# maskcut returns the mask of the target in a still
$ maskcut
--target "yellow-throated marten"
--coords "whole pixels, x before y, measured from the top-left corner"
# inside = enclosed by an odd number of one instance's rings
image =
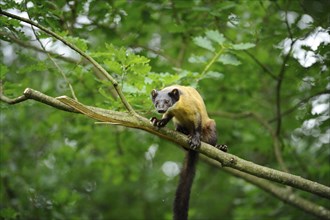
[[[164,127],[172,118],[177,131],[178,131],[189,136],[189,144],[191,149],[188,150],[182,169],[180,176],[179,184],[177,188],[176,193],[173,210],[174,214],[174,220],[186,220],[188,217],[188,213],[190,192],[193,180],[195,174],[196,164],[198,157],[198,152],[194,150],[199,147],[202,141],[212,145],[224,151],[227,151],[227,145],[217,145],[217,134],[215,121],[209,118],[206,109],[203,99],[198,92],[194,88],[185,86],[175,85],[164,88],[160,91],[154,90],[151,93],[153,103],[158,113],[163,113],[162,119],[158,119],[155,117],[151,118],[151,123],[157,127]]]

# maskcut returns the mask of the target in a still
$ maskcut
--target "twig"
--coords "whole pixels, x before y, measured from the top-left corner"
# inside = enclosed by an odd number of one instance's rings
[[[0,100],[8,104],[14,105],[30,99],[40,102],[58,109],[69,112],[78,113],[80,113],[71,107],[69,106],[68,106],[57,100],[38,91],[28,88],[24,90],[23,95],[20,96],[12,99],[5,96],[2,92],[2,85],[0,88],[1,92],[0,93]]]

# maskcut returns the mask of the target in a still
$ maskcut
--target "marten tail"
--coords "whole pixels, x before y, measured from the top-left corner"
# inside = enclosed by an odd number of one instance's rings
[[[191,188],[195,174],[197,161],[198,159],[198,152],[193,150],[188,150],[185,159],[180,175],[179,184],[177,188],[174,203],[174,211],[173,209],[174,215],[174,220],[187,220],[188,216],[189,202]]]

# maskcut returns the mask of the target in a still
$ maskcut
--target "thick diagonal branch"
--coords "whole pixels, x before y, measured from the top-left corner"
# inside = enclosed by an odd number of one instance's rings
[[[67,97],[59,97],[56,99],[31,89],[26,89],[23,96],[26,98],[19,97],[18,99],[11,99],[11,105],[28,99],[32,99],[57,108],[63,110],[73,112],[79,112],[89,117],[102,122],[107,122],[112,124],[116,124],[128,127],[140,129],[156,135],[186,148],[189,148],[187,136],[167,128],[158,129],[151,125],[148,119],[140,116],[138,117],[132,116],[131,114],[107,110],[99,108],[84,105],[74,100]],[[199,152],[223,164],[223,166],[230,167],[250,174],[256,176],[273,181],[287,185],[330,199],[330,187],[311,181],[295,175],[258,165],[240,158],[234,155],[220,151],[209,144],[202,143]],[[3,95],[0,96],[1,100],[6,102],[8,98],[4,99]]]
[[[229,167],[223,167],[219,162],[204,156],[200,157],[208,163],[214,166],[221,168],[228,173],[249,182],[263,190],[273,195],[282,201],[294,206],[302,210],[319,218],[324,219],[330,219],[330,211],[324,207],[316,204],[303,198],[292,192],[293,191],[286,188],[278,186],[271,182],[267,180],[239,171]]]

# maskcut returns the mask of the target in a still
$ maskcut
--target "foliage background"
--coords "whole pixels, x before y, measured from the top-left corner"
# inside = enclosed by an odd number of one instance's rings
[[[329,41],[329,1],[272,1],[139,1],[65,1],[0,1],[1,10],[18,13],[28,11],[30,18],[59,34],[96,58],[120,83],[127,98],[137,111],[147,117],[155,115],[149,96],[151,89],[176,83],[196,86],[202,95],[212,118],[216,119],[220,142],[228,145],[231,153],[264,166],[282,169],[274,153],[274,135],[281,140],[282,157],[289,172],[330,186],[329,147],[330,132],[329,125]],[[172,144],[141,131],[121,127],[100,125],[82,116],[63,112],[31,101],[12,106],[1,103],[0,127],[1,161],[0,217],[6,219],[172,219],[171,208],[178,177],[177,170],[183,159],[184,153]],[[38,30],[38,37],[48,50],[59,55],[50,55],[59,67],[44,53],[37,50],[40,46],[29,26],[0,16],[1,76],[5,95],[9,97],[19,96],[25,88],[30,87],[52,96],[73,95],[67,84],[71,84],[78,99],[85,104],[116,110],[123,109],[119,101],[113,98],[107,82],[96,77],[92,66],[79,59],[78,55]],[[200,161],[193,187],[189,214],[192,219],[305,219],[306,213],[282,202],[254,186]],[[329,208],[326,200],[298,191],[303,197]],[[221,42],[213,41],[211,36],[217,35]],[[251,113],[260,116],[261,120],[251,117]],[[211,61],[223,49],[218,59]],[[265,122],[273,133],[264,127]]]

